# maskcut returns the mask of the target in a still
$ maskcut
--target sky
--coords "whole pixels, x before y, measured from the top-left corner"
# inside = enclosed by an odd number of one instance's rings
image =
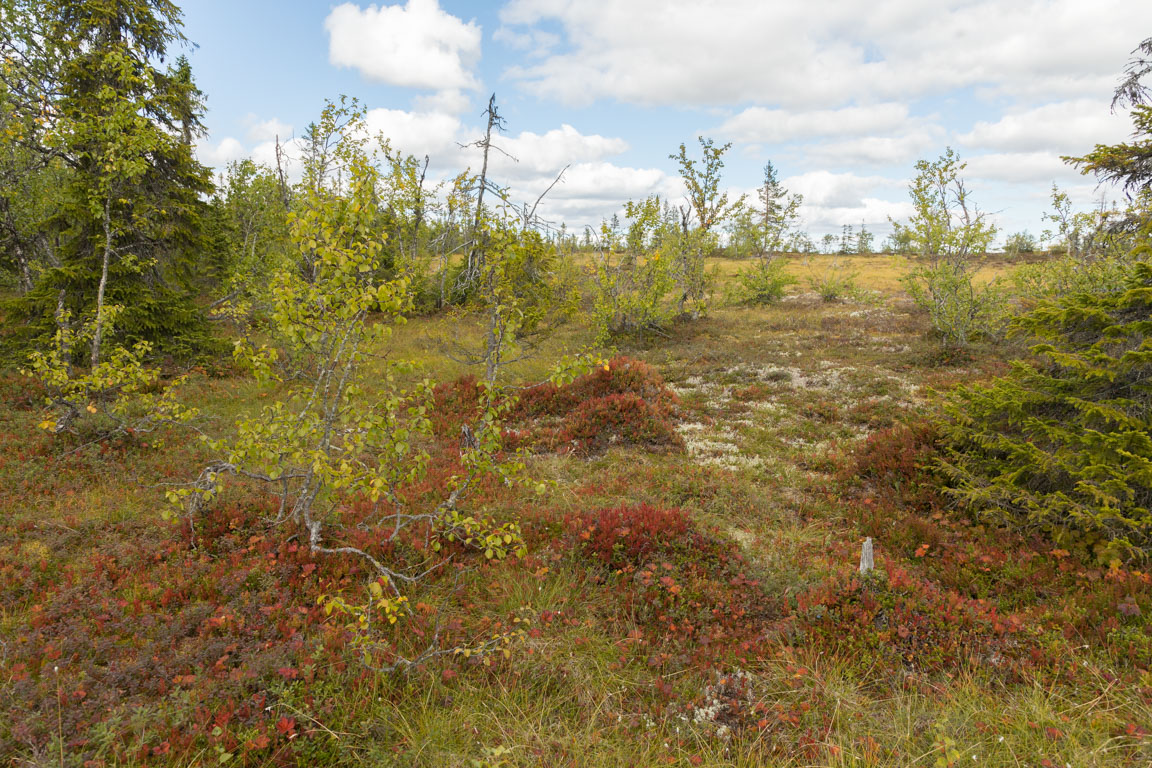
[[[195,79],[206,95],[208,135],[198,145],[199,160],[218,169],[243,156],[272,164],[276,136],[290,148],[328,100],[344,94],[362,101],[370,128],[388,137],[394,150],[430,158],[432,174],[443,178],[480,165],[479,149],[461,147],[483,136],[484,110],[493,92],[507,128],[497,143],[509,157],[496,153],[489,175],[518,202],[533,202],[567,165],[564,176],[539,205],[542,217],[572,230],[597,225],[631,201],[656,193],[678,205],[687,202],[673,155],[682,143],[698,158],[698,135],[733,145],[724,156],[723,183],[733,196],[755,192],[770,161],[789,192],[803,194],[802,226],[813,238],[863,224],[881,239],[912,212],[906,189],[918,159],[934,160],[951,146],[968,165],[962,174],[975,203],[1008,233],[1042,231],[1053,182],[1069,192],[1080,209],[1119,195],[1061,162],[1061,155],[1081,156],[1098,143],[1122,142],[1132,133],[1128,113],[1110,110],[1111,95],[1134,48],[1152,33],[1152,3],[1138,0],[682,0],[407,0],[390,4],[301,0],[184,0],[184,28]]]

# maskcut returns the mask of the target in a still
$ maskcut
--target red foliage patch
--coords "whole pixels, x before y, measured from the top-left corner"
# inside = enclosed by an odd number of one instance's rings
[[[765,653],[785,608],[781,600],[764,592],[736,545],[717,531],[700,529],[682,509],[639,504],[597,510],[568,519],[575,552],[595,564],[589,575],[612,592],[612,599],[605,604],[607,627],[622,621],[622,664],[630,657],[656,671],[688,661],[705,666],[722,664],[729,660],[747,664],[748,659]]]
[[[653,451],[682,447],[682,442],[676,433],[672,421],[678,401],[657,371],[643,362],[624,357],[617,357],[605,365],[563,387],[546,384],[526,390],[517,405],[514,416],[522,421],[529,420],[526,432],[535,436],[537,443],[552,448],[569,448],[583,454],[600,453],[613,445],[637,445]],[[516,433],[522,441],[524,433]]]
[[[606,364],[562,387],[548,382],[522,390],[505,423],[504,442],[508,449],[528,447],[546,450],[572,450],[585,455],[601,452],[613,445],[634,445],[655,451],[679,448],[683,445],[672,423],[678,401],[657,371],[643,362],[624,357],[618,357]],[[462,425],[473,423],[479,417],[480,385],[473,375],[435,388],[432,420],[435,434],[441,438],[456,438]]]
[[[845,655],[855,654],[896,667],[928,672],[954,669],[966,662],[1010,669],[1020,643],[1009,639],[1024,627],[1020,617],[1002,615],[985,601],[969,599],[952,590],[946,590],[903,569],[893,568],[889,576],[880,571],[863,580],[857,575],[834,577],[797,598],[796,625],[804,635],[804,643],[815,643]]]
[[[439,437],[457,437],[461,425],[475,423],[479,416],[480,386],[475,375],[467,375],[447,384],[437,384],[433,391],[433,407],[430,414],[434,434]]]
[[[621,356],[613,359],[605,367],[600,367],[568,384],[561,387],[548,383],[526,390],[520,397],[516,410],[517,417],[562,416],[586,402],[611,395],[630,394],[647,401],[653,410],[666,416],[672,415],[678,400],[667,387],[661,375],[651,366],[641,361]]]
[[[582,403],[566,417],[557,433],[557,440],[562,444],[571,444],[577,452],[585,454],[602,452],[616,443],[641,446],[650,450],[682,447],[682,441],[670,421],[659,409],[635,394],[626,393],[602,396]]]
[[[841,474],[841,480],[863,479],[870,482],[881,495],[909,506],[923,509],[938,506],[937,484],[930,477],[930,466],[938,451],[937,432],[932,424],[919,422],[908,426],[901,425],[878,431],[870,435],[857,450]]]
[[[913,481],[920,477],[923,467],[936,452],[936,432],[932,425],[922,422],[908,426],[902,425],[876,432],[869,436],[857,451],[849,472],[856,476],[889,483]]]
[[[268,530],[267,521],[275,512],[274,500],[248,499],[243,504],[223,503],[204,511],[196,523],[197,550],[189,548],[187,520],[181,526],[132,522],[90,533],[101,547],[75,552],[69,563],[50,566],[43,559],[32,561],[17,548],[0,549],[0,609],[26,608],[28,619],[16,628],[8,659],[14,670],[4,694],[24,706],[0,729],[0,740],[33,751],[43,748],[58,730],[57,713],[66,732],[79,734],[68,750],[77,759],[100,756],[84,738],[113,712],[151,706],[180,690],[180,707],[161,706],[143,730],[114,722],[108,726],[115,739],[102,758],[117,762],[140,762],[149,754],[186,755],[217,746],[237,755],[237,764],[294,764],[296,749],[323,735],[292,722],[293,712],[279,707],[276,691],[312,686],[320,660],[339,671],[345,668],[348,633],[341,622],[328,620],[316,595],[347,592],[355,599],[369,573],[357,558],[316,558],[305,545]],[[349,541],[390,560],[404,562],[404,553],[388,551],[367,532],[351,524],[343,533]],[[405,620],[409,632],[428,633],[428,617],[414,615]],[[349,520],[371,517],[373,506],[367,502],[347,508]],[[428,555],[413,551],[410,556],[423,562]]]
[[[670,545],[689,531],[688,516],[681,509],[638,504],[602,509],[575,520],[574,526],[587,551],[607,566],[639,565],[653,550]]]

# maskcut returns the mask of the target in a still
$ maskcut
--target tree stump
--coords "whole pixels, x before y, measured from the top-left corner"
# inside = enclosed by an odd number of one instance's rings
[[[868,537],[863,544],[861,553],[859,569],[861,574],[865,574],[874,569],[873,543],[872,538]]]

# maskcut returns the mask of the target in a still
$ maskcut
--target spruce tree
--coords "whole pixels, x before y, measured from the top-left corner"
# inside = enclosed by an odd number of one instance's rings
[[[59,159],[68,169],[55,216],[45,224],[58,245],[55,262],[40,274],[34,287],[15,304],[34,333],[45,334],[65,309],[72,318],[92,321],[95,330],[86,357],[93,366],[101,359],[111,307],[121,307],[116,323],[127,339],[147,339],[169,352],[187,353],[207,338],[204,322],[192,301],[191,278],[197,270],[205,194],[211,191],[209,171],[194,159],[192,142],[201,132],[202,96],[195,86],[186,59],[161,69],[170,46],[183,41],[179,8],[167,0],[21,0],[25,20],[36,24],[23,51],[30,63],[25,71],[50,79],[38,89],[50,97],[43,106],[45,130],[38,138],[39,151]]]
[[[1063,545],[1090,548],[1103,559],[1152,551],[1152,266],[1147,260],[1149,245],[1143,245],[1143,260],[1131,265],[1125,282],[1116,292],[1071,294],[1034,310],[1015,321],[1015,332],[1033,339],[1034,362],[1017,362],[1009,375],[986,385],[958,389],[949,403],[950,420],[943,429],[948,451],[943,467],[952,482],[954,495],[970,508],[1016,526],[1041,530]]]

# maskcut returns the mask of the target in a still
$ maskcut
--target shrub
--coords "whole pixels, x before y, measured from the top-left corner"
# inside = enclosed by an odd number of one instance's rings
[[[911,271],[903,280],[909,295],[920,308],[928,312],[934,330],[945,344],[963,348],[977,338],[998,335],[1001,327],[1000,322],[1006,315],[1007,295],[996,282],[982,284],[974,281],[972,268],[968,264],[943,260],[933,264],[924,264]]]
[[[846,656],[859,656],[891,668],[910,667],[924,672],[951,671],[973,662],[999,665],[1011,660],[1021,642],[1015,637],[1023,627],[1019,617],[1000,615],[994,607],[917,577],[897,567],[889,574],[878,570],[862,578],[857,574],[835,576],[797,597],[796,622],[812,644],[831,649]]]
[[[622,356],[618,356],[602,366],[564,386],[557,386],[549,382],[526,390],[521,394],[516,409],[517,415],[532,416],[560,416],[565,415],[586,401],[614,394],[632,394],[644,399],[661,413],[670,414],[675,407],[676,397],[667,387],[662,376],[651,366],[642,361]]]
[[[643,398],[630,392],[603,396],[584,402],[566,417],[558,433],[560,443],[573,443],[579,453],[593,453],[605,450],[615,442],[642,446],[650,449],[682,446],[682,442],[666,414]]]
[[[583,454],[600,452],[612,445],[638,445],[652,450],[682,446],[672,422],[678,400],[655,369],[639,360],[619,357],[562,386],[547,381],[524,389],[514,402],[504,401],[499,404],[502,413],[508,411],[502,446],[507,451],[535,445],[551,449],[567,443]],[[451,383],[435,387],[429,417],[434,435],[440,438],[459,438],[461,426],[475,422],[483,413],[483,389],[474,376],[465,376]]]
[[[832,261],[823,272],[812,275],[807,280],[808,284],[821,298],[825,302],[831,302],[855,299],[860,295],[861,289],[856,282],[859,272],[847,270],[841,261]]]
[[[768,646],[777,644],[773,628],[787,612],[781,594],[766,591],[755,577],[753,566],[743,557],[737,544],[717,529],[699,526],[681,508],[646,504],[625,504],[569,516],[570,544],[581,559],[596,566],[589,573],[590,580],[609,585],[613,599],[598,602],[608,626],[628,625],[630,642],[622,645],[621,651],[650,668],[662,666],[674,657],[686,664],[713,667],[738,658],[769,653]]]
[[[657,371],[644,362],[624,357],[617,357],[605,365],[578,379],[555,393],[554,403],[566,406],[557,436],[558,443],[574,443],[577,451],[585,454],[601,452],[614,444],[638,445],[650,450],[682,447],[682,441],[676,432],[672,420],[677,400]],[[552,414],[562,415],[553,409]]]
[[[636,505],[625,505],[597,510],[578,518],[574,525],[578,538],[584,542],[585,551],[608,566],[640,565],[655,550],[669,546],[688,533],[690,525],[687,514],[682,509],[659,507],[643,503]]]
[[[21,373],[36,380],[44,387],[47,412],[39,427],[54,434],[70,433],[86,443],[145,435],[163,426],[185,423],[197,416],[196,410],[182,405],[175,398],[175,389],[184,379],[179,378],[167,384],[162,382],[160,369],[146,366],[145,361],[152,351],[152,344],[141,340],[131,348],[115,346],[94,366],[86,370],[78,370],[71,361],[74,351],[91,342],[95,326],[93,322],[82,323],[78,329],[70,328],[66,311],[57,319],[61,323],[48,349],[35,351],[29,356],[28,367]],[[112,334],[112,321],[120,311],[120,307],[106,307],[105,333]]]
[[[1125,259],[1102,259],[1088,260],[1065,256],[1033,264],[1022,265],[1013,271],[1010,278],[1016,295],[1025,306],[1030,308],[1042,300],[1055,299],[1071,293],[1110,293],[1124,290],[1124,282],[1130,262]]]
[[[1013,331],[1034,340],[1034,361],[1016,363],[1008,375],[988,385],[958,389],[949,403],[950,422],[941,429],[949,447],[943,468],[953,484],[952,494],[971,509],[1016,527],[1041,530],[1058,541],[1092,549],[1102,559],[1152,551],[1152,392],[1147,385],[1152,373],[1152,346],[1148,340],[1152,325],[1152,264],[1138,262],[1128,272],[1125,291],[1107,294],[1079,293],[1043,305],[1018,319]]]
[[[787,274],[783,260],[760,258],[755,265],[737,274],[739,279],[744,301],[754,304],[769,304],[781,301],[788,286],[798,282],[797,278]]]
[[[850,470],[853,476],[867,478],[892,484],[913,481],[921,475],[923,469],[936,453],[936,429],[930,424],[922,422],[908,426],[901,425],[875,432],[868,436],[856,452]]]
[[[672,310],[664,301],[673,288],[674,281],[669,261],[655,254],[646,259],[622,257],[619,264],[612,265],[608,256],[602,257],[594,266],[592,321],[597,331],[597,340],[603,343],[614,337],[664,328],[670,322]]]
[[[438,437],[458,437],[462,425],[471,424],[477,421],[481,413],[482,391],[476,375],[466,375],[450,383],[436,385],[433,389],[433,406],[429,415],[434,435]]]
[[[607,342],[611,337],[662,329],[671,321],[674,311],[668,300],[677,283],[675,259],[660,250],[666,246],[674,246],[680,234],[672,210],[662,206],[658,197],[653,196],[640,203],[630,201],[625,204],[627,235],[622,237],[618,220],[601,225],[599,253],[593,255],[589,271],[592,302],[590,319],[599,343]]]
[[[1038,247],[1038,242],[1035,236],[1026,231],[1022,231],[1010,235],[1005,242],[1004,251],[1006,255],[1011,256],[1034,253]]]
[[[930,509],[938,508],[940,503],[939,480],[931,471],[939,454],[939,439],[936,428],[928,422],[918,422],[910,425],[898,425],[871,433],[856,449],[851,458],[841,470],[840,481],[850,485],[859,479],[868,482],[867,493],[876,495],[877,499],[867,498],[859,511],[867,531],[872,534],[869,522],[884,522],[880,530],[891,531],[893,507],[906,508],[918,515]]]
[[[569,387],[570,392],[581,399],[605,396],[611,394],[633,394],[643,398],[662,411],[670,411],[675,403],[676,399],[657,370],[643,361],[621,356],[613,359],[609,363],[574,381]]]
[[[217,456],[192,484],[168,491],[170,501],[183,504],[191,526],[218,500],[229,477],[261,482],[274,489],[280,506],[269,526],[284,526],[313,556],[356,557],[379,577],[362,592],[367,602],[351,604],[336,591],[318,598],[328,614],[349,624],[366,661],[392,654],[373,632],[406,617],[407,590],[437,570],[428,563],[464,546],[491,561],[525,553],[518,524],[468,514],[461,508],[466,495],[491,477],[509,485],[521,480],[522,461],[501,454],[501,424],[510,405],[492,383],[492,362],[501,344],[488,344],[489,375],[485,384],[465,381],[455,394],[455,415],[467,418],[470,399],[477,403],[472,424],[449,454],[460,470],[437,483],[437,498],[420,505],[405,502],[427,485],[433,461],[432,387],[426,380],[406,389],[396,379],[411,366],[391,359],[373,371],[378,389],[370,401],[362,395],[369,375],[363,364],[387,342],[412,305],[407,277],[378,281],[385,242],[375,223],[379,171],[357,137],[358,116],[330,103],[322,119],[335,133],[333,157],[341,163],[347,182],[338,190],[312,178],[290,225],[291,241],[307,271],[291,265],[277,270],[270,282],[266,323],[262,337],[237,343],[236,356],[251,366],[258,380],[276,382],[279,399],[236,421],[234,437],[206,442]],[[439,635],[419,635],[429,646],[414,660],[395,656],[370,665],[378,671],[405,669],[442,654]],[[411,545],[432,553],[414,569],[395,550],[414,536]],[[354,505],[361,500],[380,508],[370,522],[355,519]]]
[[[912,300],[929,313],[934,328],[945,344],[963,347],[978,336],[987,335],[994,330],[993,320],[999,316],[997,308],[1003,301],[1003,295],[996,284],[978,284],[973,278],[978,265],[974,258],[986,251],[996,233],[996,228],[974,204],[960,174],[966,166],[950,148],[935,162],[919,161],[916,165],[918,174],[908,187],[915,213],[906,226],[893,222],[897,233],[908,236],[915,251],[924,256],[925,262],[905,276],[904,281]]]

